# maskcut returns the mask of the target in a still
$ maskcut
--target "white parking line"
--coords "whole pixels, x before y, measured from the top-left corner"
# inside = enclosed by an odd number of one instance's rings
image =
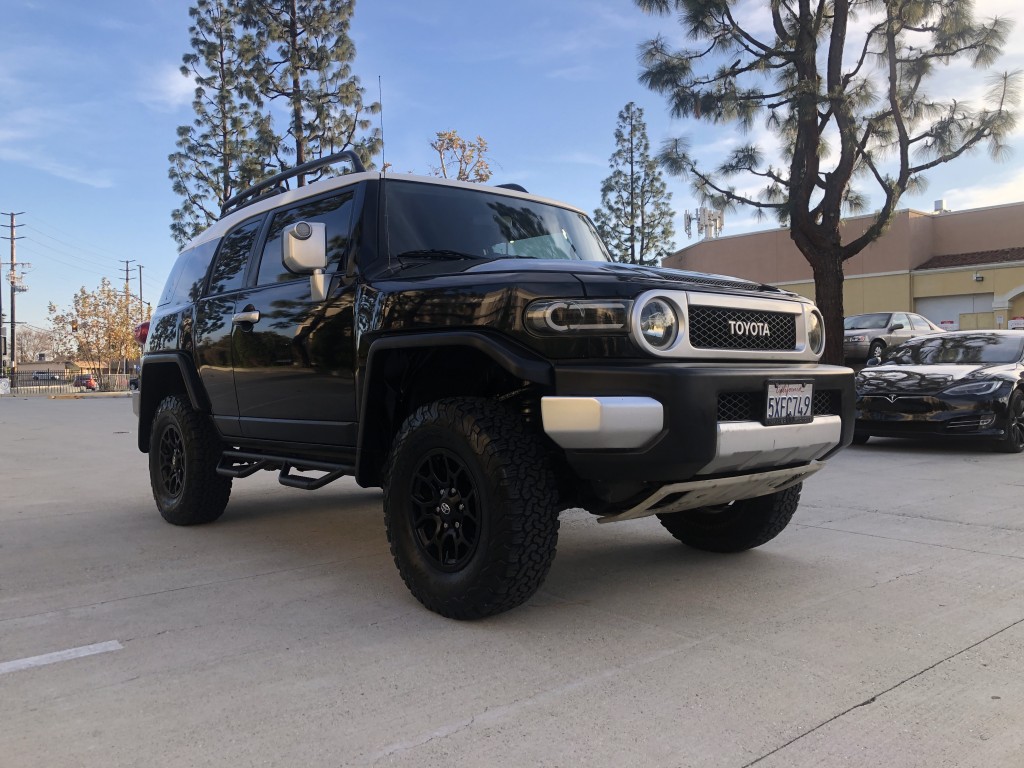
[[[122,644],[115,640],[104,642],[11,661],[0,663],[0,675],[74,659],[123,649]]]

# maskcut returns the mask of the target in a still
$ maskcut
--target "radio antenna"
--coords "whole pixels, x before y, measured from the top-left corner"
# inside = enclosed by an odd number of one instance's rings
[[[378,90],[379,118],[381,137],[381,160],[382,164],[381,185],[381,201],[383,212],[385,248],[387,255],[387,260],[388,268],[390,271],[391,265],[390,231],[388,217],[388,212],[387,193],[385,188],[386,180],[387,166],[384,153],[385,148],[384,135],[383,112],[382,81],[381,75],[378,75]]]
[[[382,81],[381,76],[378,74],[378,89],[379,119],[381,139],[381,152],[382,172],[386,173],[387,167],[385,160],[385,146],[384,135],[383,112]]]

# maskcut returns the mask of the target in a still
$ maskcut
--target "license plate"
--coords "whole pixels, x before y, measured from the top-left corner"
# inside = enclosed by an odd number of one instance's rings
[[[813,421],[813,384],[809,381],[770,381],[767,385],[766,412],[764,422],[765,426],[806,423]]]

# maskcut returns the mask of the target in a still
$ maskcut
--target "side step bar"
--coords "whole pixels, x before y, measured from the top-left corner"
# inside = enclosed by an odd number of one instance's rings
[[[220,475],[235,478],[247,477],[261,470],[279,470],[279,482],[283,485],[304,490],[316,490],[344,476],[354,474],[356,468],[352,465],[306,460],[297,460],[285,457],[229,450],[223,453],[216,471]],[[307,477],[291,474],[293,470],[300,472],[317,471],[325,473],[316,477]]]

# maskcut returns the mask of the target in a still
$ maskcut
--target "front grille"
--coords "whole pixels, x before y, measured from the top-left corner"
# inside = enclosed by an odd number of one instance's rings
[[[796,348],[796,316],[792,314],[761,311],[699,306],[690,306],[689,311],[689,338],[693,348],[706,349],[761,350],[791,351]]]
[[[743,421],[761,421],[765,413],[766,405],[764,392],[719,393],[717,415],[718,421],[726,422]],[[841,392],[834,390],[814,391],[812,403],[814,416],[822,416],[839,415],[841,410]]]
[[[938,401],[924,397],[895,395],[891,396],[884,396],[866,395],[861,398],[861,409],[868,412],[894,414],[929,414],[944,409]]]

